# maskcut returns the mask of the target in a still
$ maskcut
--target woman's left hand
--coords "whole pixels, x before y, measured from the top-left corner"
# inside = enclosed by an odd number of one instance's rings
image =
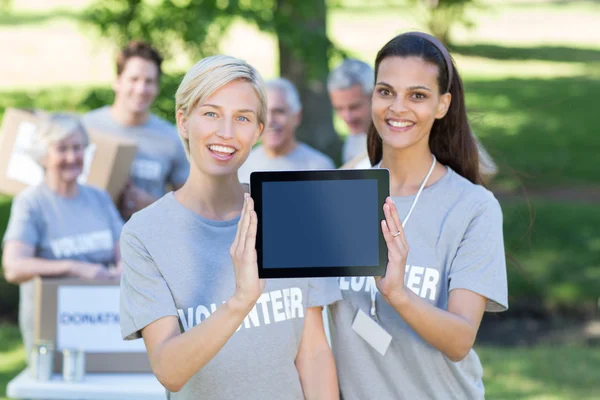
[[[385,220],[381,222],[381,226],[388,250],[388,262],[385,277],[375,277],[377,287],[384,298],[389,302],[393,297],[402,298],[406,296],[406,291],[404,281],[407,258],[409,249],[399,217],[396,207],[391,197],[388,197],[383,207],[384,210]]]

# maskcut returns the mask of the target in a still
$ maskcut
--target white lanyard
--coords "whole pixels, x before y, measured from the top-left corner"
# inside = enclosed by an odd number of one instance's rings
[[[432,153],[433,161],[429,171],[423,181],[418,191],[406,216],[402,222],[402,228],[404,229],[418,201],[421,194],[433,171],[436,163],[436,157]],[[370,281],[371,306],[370,313],[371,317],[375,320],[377,320],[376,305],[376,294],[377,292],[375,279],[371,276]],[[381,162],[375,167],[380,168]]]

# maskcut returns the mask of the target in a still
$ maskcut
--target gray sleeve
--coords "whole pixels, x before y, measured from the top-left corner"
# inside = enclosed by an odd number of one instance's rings
[[[324,156],[321,163],[321,165],[317,168],[322,169],[336,169],[336,167],[332,159],[329,157],[325,155]]]
[[[120,320],[122,337],[126,340],[141,338],[141,330],[151,323],[166,316],[177,316],[177,311],[172,294],[167,284],[144,245],[133,233],[124,230],[120,240],[123,268],[120,287]]]
[[[499,203],[493,199],[480,205],[474,216],[470,221],[451,265],[449,279],[449,291],[456,289],[466,289],[479,294],[487,298],[486,311],[496,312],[505,311],[508,307],[508,290],[502,226],[502,213]]]
[[[40,244],[42,234],[40,226],[41,220],[41,216],[31,200],[20,196],[13,198],[9,222],[3,238],[3,242],[11,240],[16,240],[32,246],[36,247]]]
[[[190,167],[182,142],[177,143],[177,151],[172,165],[171,172],[169,178],[169,183],[173,185],[180,185],[184,184],[189,175]]]
[[[308,295],[307,306],[308,308],[313,307],[326,306],[342,299],[341,293],[337,278],[310,278],[308,285]]]

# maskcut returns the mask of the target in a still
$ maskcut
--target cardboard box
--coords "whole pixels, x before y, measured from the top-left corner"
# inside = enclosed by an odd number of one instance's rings
[[[15,195],[28,186],[40,183],[44,176],[44,171],[27,153],[40,122],[46,113],[42,112],[14,109],[8,108],[5,113],[0,130],[0,192],[11,195]],[[107,190],[116,202],[130,176],[130,168],[137,151],[137,145],[134,141],[103,133],[99,131],[88,129],[90,144],[84,153],[84,165],[83,172],[77,181]]]
[[[125,341],[121,338],[119,310],[120,292],[119,281],[87,281],[76,278],[45,278],[35,277],[35,294],[34,340],[53,341],[55,348],[54,373],[62,373],[62,349],[67,348],[82,348],[86,354],[86,372],[113,373],[152,372],[143,340]]]

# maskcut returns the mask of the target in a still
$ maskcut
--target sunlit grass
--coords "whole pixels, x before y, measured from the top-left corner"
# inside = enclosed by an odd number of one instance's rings
[[[597,376],[600,369],[600,348],[593,348],[562,346],[560,347],[513,348],[502,348],[478,347],[477,351],[484,367],[484,381],[486,389],[486,399],[524,399],[528,400],[549,399],[563,400],[572,399],[600,399],[600,381]]]
[[[505,248],[508,254],[518,262],[518,266],[512,262],[508,261],[509,295],[516,298],[542,299],[546,305],[560,304],[574,306],[595,303],[600,296],[600,252],[593,250],[600,239],[600,214],[596,205],[535,200],[528,203],[523,201],[513,202],[503,202]]]

